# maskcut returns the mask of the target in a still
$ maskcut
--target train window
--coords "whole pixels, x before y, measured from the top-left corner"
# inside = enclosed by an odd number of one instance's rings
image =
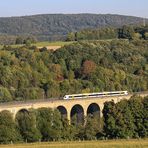
[[[101,96],[103,94],[89,94],[91,95],[87,95],[90,96]]]

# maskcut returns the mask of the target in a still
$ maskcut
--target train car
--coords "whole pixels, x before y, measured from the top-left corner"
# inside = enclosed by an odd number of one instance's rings
[[[128,95],[128,92],[126,91],[109,91],[111,92],[106,92],[92,93],[77,94],[67,95],[66,95],[62,98],[65,100],[74,99],[89,98],[101,97],[110,96],[117,96],[124,95]]]

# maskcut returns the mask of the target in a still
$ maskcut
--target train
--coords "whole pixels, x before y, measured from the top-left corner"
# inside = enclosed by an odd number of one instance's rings
[[[108,92],[105,92],[91,93],[78,94],[66,95],[63,97],[64,100],[75,99],[92,98],[96,98],[110,96],[119,96],[128,95],[128,91],[112,91]]]

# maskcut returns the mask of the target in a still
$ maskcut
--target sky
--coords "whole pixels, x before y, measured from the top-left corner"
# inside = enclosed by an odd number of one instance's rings
[[[69,14],[76,13],[88,13],[107,14],[118,14],[136,16],[148,18],[148,0],[0,0],[0,17],[20,16],[30,15],[39,14],[46,14],[64,13]]]

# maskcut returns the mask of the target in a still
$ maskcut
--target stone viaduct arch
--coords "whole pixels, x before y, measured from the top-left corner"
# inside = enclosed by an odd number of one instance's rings
[[[78,104],[74,105],[71,109],[70,116],[70,120],[72,123],[75,119],[78,124],[80,123],[84,123],[84,111],[83,106],[82,106]]]
[[[18,123],[22,120],[22,114],[24,118],[25,115],[29,115],[29,111],[27,109],[24,109],[24,108],[19,110],[19,111],[17,112],[14,118],[15,121],[17,121]],[[20,117],[21,117],[21,118]],[[20,120],[21,119],[21,120]]]
[[[102,117],[102,112],[104,105],[105,102],[108,101],[114,100],[115,104],[116,103],[123,99],[131,99],[129,98],[133,95],[131,94],[132,95],[122,96],[114,96],[110,97],[94,98],[79,99],[65,100],[58,100],[52,101],[54,100],[43,100],[26,102],[10,103],[6,103],[0,104],[0,112],[4,110],[6,110],[10,111],[13,115],[14,118],[19,111],[23,109],[27,110],[32,109],[36,109],[44,107],[51,108],[57,108],[61,113],[63,117],[68,117],[66,118],[70,121],[72,117],[72,116],[76,114],[77,118],[77,120],[83,120],[83,117],[88,116],[86,115],[90,114],[93,116],[97,116]],[[138,94],[143,97],[148,95],[148,93],[144,93],[146,94]]]
[[[94,103],[92,103],[88,106],[87,111],[87,115],[89,115],[100,118],[101,114],[100,112],[100,108],[98,104]]]
[[[63,118],[67,118],[67,109],[63,106],[61,105],[57,107],[57,108],[61,114]]]

